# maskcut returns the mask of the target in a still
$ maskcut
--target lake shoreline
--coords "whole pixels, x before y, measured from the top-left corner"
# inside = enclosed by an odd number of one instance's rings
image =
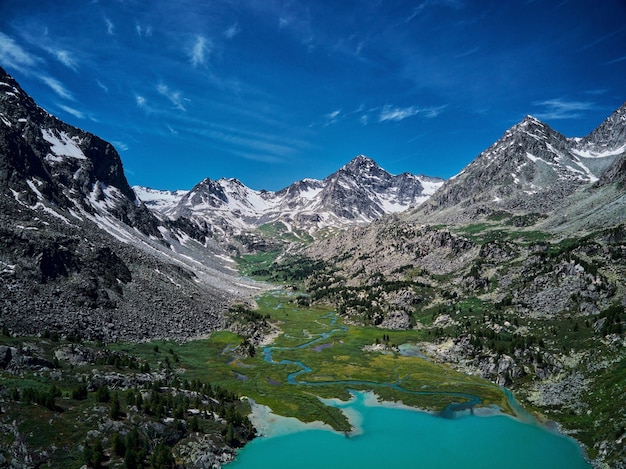
[[[352,398],[348,400],[334,399],[320,399],[326,404],[338,408],[346,414],[353,428],[352,432],[339,432],[320,422],[304,423],[293,417],[284,417],[274,414],[269,407],[250,400],[251,410],[250,419],[259,431],[259,436],[240,451],[231,468],[287,467],[284,460],[272,455],[286,451],[284,458],[304,454],[303,467],[315,467],[323,456],[310,448],[324,447],[324,454],[333,455],[333,465],[326,467],[345,467],[346,462],[372,468],[384,463],[379,452],[370,449],[379,446],[390,453],[389,467],[408,467],[403,463],[414,457],[425,459],[424,467],[448,467],[447,463],[458,464],[458,454],[443,449],[450,438],[468,447],[461,451],[469,458],[467,467],[478,468],[486,460],[486,467],[492,467],[500,456],[504,458],[510,451],[515,455],[512,467],[527,467],[532,458],[542,459],[537,466],[542,468],[555,467],[591,468],[589,462],[580,450],[580,445],[571,438],[544,425],[537,420],[532,424],[502,412],[492,407],[483,410],[465,411],[451,419],[439,416],[436,412],[420,409],[398,402],[382,401],[376,393],[371,391],[350,391]],[[271,458],[266,463],[256,462],[265,458]]]

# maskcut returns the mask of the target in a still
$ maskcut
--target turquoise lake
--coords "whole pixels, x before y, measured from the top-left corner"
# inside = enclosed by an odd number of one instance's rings
[[[411,409],[377,404],[371,393],[355,392],[354,399],[346,403],[337,402],[333,404],[345,411],[357,429],[354,435],[346,435],[329,430],[306,426],[294,420],[270,415],[256,416],[256,425],[261,418],[263,436],[254,440],[241,450],[236,461],[226,465],[227,469],[332,468],[450,468],[565,469],[590,468],[575,441],[536,424],[525,423],[504,415],[475,416],[467,414],[450,419]]]

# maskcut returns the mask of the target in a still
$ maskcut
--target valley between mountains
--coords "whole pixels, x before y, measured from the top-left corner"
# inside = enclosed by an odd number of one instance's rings
[[[252,190],[236,179],[202,180],[188,192],[129,186],[118,154],[110,143],[60,121],[38,106],[9,74],[0,69],[0,327],[0,466],[19,467],[219,467],[235,457],[237,449],[256,436],[247,397],[281,415],[324,424],[347,434],[353,429],[347,416],[319,398],[349,398],[349,390],[373,390],[379,397],[441,414],[498,411],[520,417],[527,413],[577,439],[593,467],[626,468],[626,104],[615,111],[587,137],[567,137],[529,115],[450,180],[413,174],[390,175],[367,156],[359,155],[323,180],[303,179],[278,192]]]

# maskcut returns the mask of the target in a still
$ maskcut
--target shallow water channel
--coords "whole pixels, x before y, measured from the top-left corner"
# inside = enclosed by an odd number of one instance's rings
[[[473,412],[472,407],[481,402],[479,397],[460,393],[446,393],[470,402],[452,406],[437,415],[404,406],[378,402],[373,392],[353,391],[351,401],[323,400],[326,404],[340,408],[349,418],[355,430],[349,434],[339,433],[320,423],[305,424],[295,419],[275,415],[266,407],[253,404],[252,421],[262,434],[243,448],[234,462],[228,465],[229,469],[294,468],[425,468],[542,468],[589,468],[577,443],[573,440],[541,426],[507,393],[511,406],[519,416],[515,418],[495,412]],[[356,385],[367,385],[373,389],[380,386],[389,386],[406,393],[423,393],[404,389],[398,384],[385,384],[362,381],[307,382],[304,375],[312,370],[304,362],[288,360],[274,361],[273,352],[277,350],[285,351],[312,347],[326,340],[341,328],[320,335],[294,347],[266,347],[263,351],[266,362],[277,364],[296,364],[300,369],[290,374],[287,381],[291,384],[312,386],[329,384]]]

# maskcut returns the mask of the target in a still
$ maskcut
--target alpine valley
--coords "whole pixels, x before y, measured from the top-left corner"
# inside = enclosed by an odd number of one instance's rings
[[[525,118],[450,180],[411,174],[391,175],[366,156],[358,156],[323,180],[303,179],[277,192],[253,190],[235,179],[203,180],[190,190],[169,191],[128,185],[118,153],[110,143],[58,120],[36,104],[10,75],[0,68],[0,467],[220,467],[256,434],[254,414],[266,405],[276,414],[326,425],[349,434],[355,425],[326,399],[350,399],[349,390],[374,391],[381,400],[399,402],[445,416],[495,411],[519,417],[523,414],[576,438],[592,466],[626,468],[626,117],[626,103],[584,138],[566,137],[531,116]]]

